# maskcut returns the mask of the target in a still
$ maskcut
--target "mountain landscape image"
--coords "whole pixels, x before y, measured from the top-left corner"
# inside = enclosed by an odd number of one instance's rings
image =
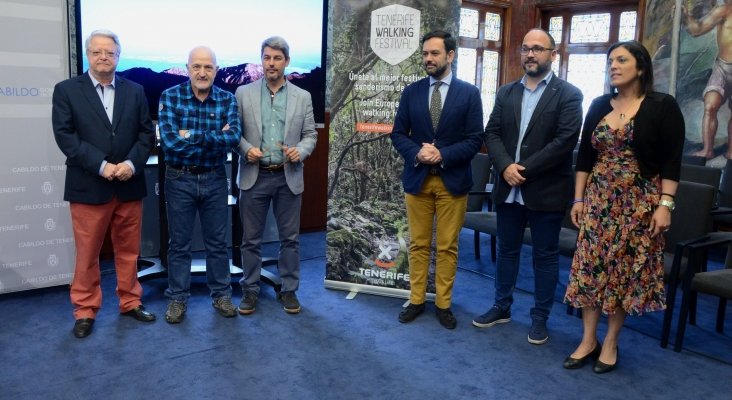
[[[152,118],[157,119],[158,105],[161,93],[168,88],[188,80],[187,71],[181,68],[172,68],[159,72],[143,67],[135,67],[118,72],[119,75],[140,84],[144,87]],[[299,87],[310,92],[312,98],[315,123],[324,123],[325,93],[325,73],[321,67],[317,67],[305,73],[292,72],[286,76],[289,81]],[[263,76],[261,64],[246,63],[238,65],[220,68],[216,76],[214,84],[227,91],[234,93],[238,87],[255,81]]]

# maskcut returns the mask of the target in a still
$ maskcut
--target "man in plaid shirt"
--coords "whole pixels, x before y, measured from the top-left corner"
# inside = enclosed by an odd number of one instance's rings
[[[165,180],[169,237],[168,264],[168,287],[165,292],[170,299],[165,316],[168,323],[179,323],[184,318],[187,298],[190,294],[191,244],[195,217],[198,212],[206,253],[206,275],[214,307],[223,317],[234,317],[238,313],[231,301],[230,268],[226,239],[226,230],[228,226],[228,194],[225,164],[228,152],[239,143],[240,131],[236,100],[232,94],[212,85],[218,69],[214,52],[208,47],[195,47],[189,54],[187,69],[190,80],[166,90],[161,94],[159,114],[159,128],[166,165]]]

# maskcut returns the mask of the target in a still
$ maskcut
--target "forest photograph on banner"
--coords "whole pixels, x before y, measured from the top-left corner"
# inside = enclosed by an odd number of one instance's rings
[[[421,37],[432,29],[456,32],[460,9],[460,1],[377,1],[359,2],[336,0],[329,3],[328,71],[327,106],[330,110],[330,132],[327,243],[326,287],[357,292],[407,297],[409,292],[409,271],[408,258],[409,236],[401,179],[403,160],[392,147],[389,138],[402,91],[408,85],[427,76],[422,63]],[[427,292],[434,293],[434,260],[432,262]]]

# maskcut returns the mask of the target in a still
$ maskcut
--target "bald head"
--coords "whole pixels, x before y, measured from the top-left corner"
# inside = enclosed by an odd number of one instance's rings
[[[188,60],[188,64],[191,64],[192,59],[196,58],[198,59],[202,58],[206,58],[210,60],[215,67],[217,65],[215,52],[210,48],[206,46],[197,46],[192,49],[189,53]]]
[[[205,99],[210,91],[213,85],[217,70],[216,56],[212,49],[204,46],[199,46],[192,49],[189,54],[187,68],[188,73],[194,94],[200,99]]]

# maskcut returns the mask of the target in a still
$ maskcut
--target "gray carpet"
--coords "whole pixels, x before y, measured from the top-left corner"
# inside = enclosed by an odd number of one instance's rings
[[[103,281],[105,298],[92,335],[80,341],[70,333],[73,322],[67,288],[59,287],[0,296],[0,312],[4,316],[0,332],[0,355],[3,367],[0,376],[0,399],[460,399],[677,398],[729,399],[732,388],[732,341],[729,333],[720,335],[714,332],[715,301],[700,297],[698,325],[690,326],[682,353],[659,348],[661,314],[629,319],[621,338],[618,369],[608,375],[593,375],[590,366],[571,372],[560,367],[564,357],[573,351],[581,336],[581,320],[566,314],[564,305],[556,303],[549,324],[551,338],[547,344],[537,347],[526,342],[532,296],[520,289],[516,296],[512,322],[483,330],[472,327],[469,321],[492,305],[494,268],[489,256],[486,235],[482,261],[473,259],[472,234],[462,233],[460,267],[454,291],[453,309],[458,319],[458,328],[452,332],[440,327],[430,304],[426,313],[410,324],[399,324],[396,317],[404,300],[363,294],[347,301],[345,292],[323,289],[325,242],[323,233],[304,234],[302,250],[301,315],[285,315],[270,288],[263,288],[255,314],[226,320],[213,312],[203,277],[195,277],[187,317],[180,325],[169,325],[162,319],[167,301],[162,293],[167,284],[164,278],[144,281],[144,304],[158,315],[158,321],[148,325],[117,315],[114,274],[106,266]],[[519,288],[529,290],[533,287],[528,247],[524,252]],[[566,282],[567,259],[563,259],[561,282]],[[240,288],[234,284],[235,297],[240,296]]]

